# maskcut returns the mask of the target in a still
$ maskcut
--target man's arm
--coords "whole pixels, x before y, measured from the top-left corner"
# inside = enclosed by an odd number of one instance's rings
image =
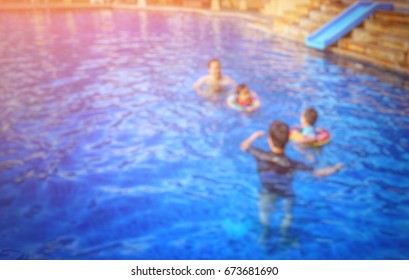
[[[255,140],[265,135],[264,131],[259,131],[255,132],[240,144],[240,147],[242,151],[246,151],[251,145]]]
[[[202,89],[203,84],[206,82],[207,76],[205,76],[197,80],[193,86],[193,87],[197,94],[202,95],[200,96],[204,96],[206,95],[204,91]]]
[[[297,161],[293,161],[293,163],[295,167],[295,169],[303,171],[312,171],[313,175],[320,177],[328,176],[340,170],[344,165],[341,163],[336,164],[332,166],[327,167],[320,169],[315,169],[309,165],[307,165],[301,162]]]
[[[313,173],[315,176],[320,177],[328,176],[340,170],[344,165],[342,163],[338,163],[335,165],[323,168],[318,170],[314,170]]]

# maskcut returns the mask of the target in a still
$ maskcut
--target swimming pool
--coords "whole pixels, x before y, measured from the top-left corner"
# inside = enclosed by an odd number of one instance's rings
[[[246,21],[232,18],[212,17],[190,13],[175,13],[110,10],[0,12],[0,258],[7,259],[409,259],[409,253],[409,136],[409,91],[382,80],[388,75],[403,83],[405,78],[371,68],[371,73],[355,70],[309,51],[302,46],[267,35],[249,27]],[[315,106],[320,114],[319,125],[331,131],[334,139],[317,154],[316,166],[320,167],[339,162],[345,162],[345,169],[331,177],[318,179],[307,173],[298,173],[293,183],[297,197],[291,231],[292,241],[283,245],[274,233],[267,242],[260,243],[261,227],[258,222],[257,203],[259,186],[254,159],[238,150],[240,142],[256,130],[266,130],[271,120],[278,118],[292,125],[298,124],[300,111],[308,106]],[[222,60],[225,73],[247,84],[258,93],[263,103],[262,108],[250,115],[240,114],[225,107],[222,102],[209,102],[197,96],[192,89],[193,82],[206,72],[207,60],[216,56]],[[272,216],[273,232],[277,231],[282,212],[279,206],[276,215]],[[290,144],[287,153],[293,158],[304,159]],[[260,140],[257,145],[266,148],[266,142]]]

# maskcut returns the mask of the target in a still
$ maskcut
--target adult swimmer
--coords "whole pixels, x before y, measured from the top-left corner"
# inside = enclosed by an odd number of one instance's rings
[[[196,92],[200,95],[207,98],[211,98],[226,93],[231,90],[235,88],[237,83],[229,76],[222,73],[222,67],[221,63],[219,59],[211,59],[208,63],[208,68],[209,74],[204,76],[200,78],[194,83],[193,87]]]

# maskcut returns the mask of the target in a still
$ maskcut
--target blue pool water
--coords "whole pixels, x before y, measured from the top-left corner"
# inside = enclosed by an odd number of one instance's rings
[[[5,259],[409,259],[409,91],[404,89],[405,78],[346,60],[311,52],[301,46],[269,36],[249,27],[248,22],[232,18],[211,17],[196,14],[98,10],[81,11],[50,11],[0,12],[0,258]],[[272,119],[281,119],[292,125],[298,124],[300,112],[308,106],[315,106],[320,114],[319,125],[331,131],[334,140],[315,154],[317,168],[343,161],[345,168],[331,177],[319,179],[308,173],[298,173],[293,184],[297,196],[289,241],[281,242],[278,226],[283,215],[280,203],[271,219],[273,233],[261,242],[262,229],[259,223],[257,206],[259,185],[254,158],[239,150],[239,143],[256,130],[266,130]],[[211,57],[220,57],[224,66],[224,72],[238,81],[246,83],[259,94],[263,104],[261,109],[248,116],[228,109],[221,102],[211,102],[198,97],[192,90],[193,81],[207,72],[206,63]],[[289,156],[307,162],[291,143],[288,148]],[[259,147],[268,148],[263,138],[256,143]]]

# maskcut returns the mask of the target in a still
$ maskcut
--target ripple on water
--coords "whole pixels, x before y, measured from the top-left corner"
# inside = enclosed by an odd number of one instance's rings
[[[94,10],[84,11],[2,13],[0,21],[0,109],[0,186],[3,195],[0,201],[0,237],[0,258],[9,259],[251,259],[407,259],[408,213],[408,168],[409,94],[404,88],[405,78],[327,54],[307,50],[302,46],[248,28],[246,22],[230,18],[206,17],[195,14]],[[287,237],[279,237],[279,225],[283,216],[281,201],[271,218],[272,232],[263,232],[258,220],[257,204],[259,184],[254,159],[239,150],[240,142],[257,130],[266,130],[272,119],[281,119],[292,125],[298,124],[301,111],[308,106],[315,106],[320,113],[318,125],[332,131],[331,143],[312,154],[318,167],[344,161],[345,169],[330,178],[318,179],[305,172],[296,176],[293,186],[297,196],[293,211],[293,223]],[[224,72],[239,82],[247,84],[259,94],[264,106],[252,114],[243,114],[226,109],[223,98],[205,101],[193,92],[192,83],[207,72],[207,62],[212,56],[222,59]],[[293,145],[288,145],[288,153],[299,160],[306,161]],[[259,139],[255,144],[267,149],[266,139]],[[58,28],[46,22],[58,23]]]

